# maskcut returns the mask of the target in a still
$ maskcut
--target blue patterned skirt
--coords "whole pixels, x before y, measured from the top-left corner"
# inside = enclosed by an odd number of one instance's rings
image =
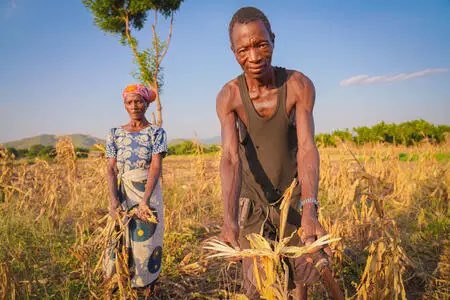
[[[115,272],[115,260],[114,249],[121,244],[126,247],[128,254],[128,265],[130,273],[132,287],[144,287],[154,282],[160,274],[162,262],[162,252],[164,228],[164,213],[161,184],[159,179],[147,204],[157,217],[158,223],[145,222],[135,217],[125,217],[123,222],[127,227],[120,243],[111,244],[106,250],[103,261],[103,268],[106,278],[113,276]],[[142,199],[148,174],[148,170],[144,169],[134,169],[122,174],[119,181],[119,197],[123,211],[128,211],[137,206]]]

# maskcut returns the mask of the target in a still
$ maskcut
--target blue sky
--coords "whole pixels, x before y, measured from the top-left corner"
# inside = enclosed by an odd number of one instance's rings
[[[266,13],[276,34],[274,64],[302,71],[314,81],[317,93],[315,112],[316,132],[328,132],[334,129],[374,124],[379,121],[398,122],[420,118],[439,124],[450,124],[450,1],[318,1],[269,1],[236,1],[186,0],[176,14],[173,39],[164,63],[165,88],[162,94],[164,125],[170,139],[196,136],[203,138],[220,135],[220,128],[215,112],[215,96],[223,84],[241,72],[229,48],[227,26],[232,14],[241,6],[257,6]],[[104,138],[109,128],[128,122],[120,97],[122,88],[135,80],[131,74],[134,68],[130,49],[119,44],[117,37],[102,32],[94,25],[92,16],[79,0],[68,1],[0,0],[0,142],[46,133],[55,134],[85,133]],[[145,30],[138,35],[142,47],[150,44],[150,32]],[[162,23],[161,31],[168,29]]]

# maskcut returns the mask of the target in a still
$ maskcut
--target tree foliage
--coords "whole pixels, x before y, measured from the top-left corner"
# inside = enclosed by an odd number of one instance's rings
[[[131,48],[137,68],[133,75],[144,84],[149,86],[158,91],[156,101],[157,119],[156,123],[161,126],[162,120],[161,108],[159,94],[164,82],[162,71],[161,63],[168,50],[172,33],[173,17],[174,12],[178,10],[183,0],[82,0],[83,4],[91,11],[94,17],[94,23],[103,31],[119,36],[122,44],[127,45]],[[150,47],[139,50],[138,41],[134,36],[134,32],[143,29],[146,21],[150,12],[153,12],[152,39]],[[167,39],[162,40],[157,32],[158,13],[165,18],[170,18],[170,27]]]
[[[43,159],[47,159],[54,158],[56,155],[55,147],[54,147],[50,145],[46,146],[40,144],[36,144],[31,146],[27,149],[24,149],[16,150],[17,155],[16,158],[21,158],[25,157],[30,159],[38,157]]]
[[[120,34],[125,41],[126,39],[127,19],[130,29],[141,30],[144,26],[149,10],[157,11],[167,18],[180,7],[181,1],[177,0],[126,0],[83,0],[83,4],[93,12],[95,24],[101,29],[106,32],[114,34]]]
[[[26,158],[29,159],[39,158],[44,159],[53,159],[56,155],[56,150],[54,146],[50,145],[35,144],[28,148],[22,149],[17,149],[13,147],[8,147],[7,150],[9,153],[13,154],[16,159]],[[75,147],[75,151],[78,158],[87,158],[89,154],[90,149],[82,147]]]

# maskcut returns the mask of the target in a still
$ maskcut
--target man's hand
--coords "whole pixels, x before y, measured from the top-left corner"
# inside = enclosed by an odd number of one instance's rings
[[[305,245],[309,245],[313,243],[316,239],[321,237],[327,234],[327,233],[319,222],[317,216],[317,211],[314,203],[308,203],[303,206],[303,211],[301,219],[302,236],[301,237]],[[323,249],[330,258],[332,256],[332,252],[329,246],[327,246]]]
[[[231,223],[225,222],[222,228],[222,230],[220,236],[219,236],[221,240],[229,244],[234,248],[236,249],[240,249],[239,241],[239,227],[237,223]]]

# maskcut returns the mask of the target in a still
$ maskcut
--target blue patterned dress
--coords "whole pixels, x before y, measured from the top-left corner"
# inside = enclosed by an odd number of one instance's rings
[[[106,148],[106,158],[116,158],[118,171],[119,191],[119,199],[123,210],[129,210],[137,205],[141,200],[145,190],[145,185],[151,161],[152,155],[167,152],[167,146],[166,133],[161,127],[149,126],[137,132],[129,132],[120,127],[111,129],[107,137]],[[148,202],[149,207],[155,212],[159,223],[148,223],[134,217],[128,220],[128,230],[125,234],[123,241],[128,249],[131,283],[133,287],[145,287],[157,279],[161,270],[162,258],[162,247],[164,227],[164,215],[162,194],[160,181],[158,181]],[[107,278],[111,277],[115,272],[115,259],[114,250],[118,245],[111,244],[106,251],[103,268]]]
[[[106,145],[106,158],[116,158],[119,174],[135,169],[140,168],[149,169],[152,154],[167,153],[167,146],[166,133],[162,128],[154,126],[149,126],[137,132],[129,132],[120,127],[118,128],[112,128],[107,136]]]

